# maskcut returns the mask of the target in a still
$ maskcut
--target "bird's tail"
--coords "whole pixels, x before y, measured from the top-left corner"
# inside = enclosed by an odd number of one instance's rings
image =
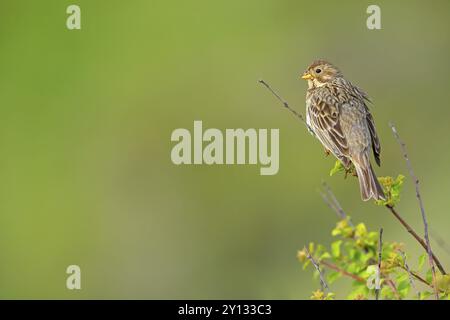
[[[352,161],[355,167],[359,182],[362,200],[366,201],[372,198],[375,200],[386,200],[385,195],[382,187],[381,186],[371,165],[368,155],[364,153],[362,153],[352,159]]]

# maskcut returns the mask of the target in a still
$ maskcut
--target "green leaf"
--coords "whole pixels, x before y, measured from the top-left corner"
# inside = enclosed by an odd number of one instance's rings
[[[365,237],[367,234],[367,229],[364,223],[359,223],[356,227],[355,235],[358,237]]]
[[[438,289],[445,292],[450,292],[450,275],[446,275],[438,274],[436,276],[436,281]]]
[[[319,278],[320,274],[316,269],[315,269],[313,273],[313,279],[316,280]]]
[[[397,283],[397,290],[400,291],[405,289],[409,289],[410,285],[410,284],[409,280],[404,280]]]
[[[326,253],[326,248],[321,244],[318,244],[316,250],[315,254],[318,256],[321,256],[325,251]]]
[[[369,265],[366,270],[367,274],[370,275],[375,274],[377,270],[378,266],[376,265]]]
[[[354,249],[350,250],[349,256],[353,262],[357,263],[361,262],[361,257],[362,255],[360,250],[357,250]]]
[[[381,290],[381,296],[386,299],[393,299],[394,297],[394,295],[391,288],[388,286],[383,286]]]
[[[331,169],[329,175],[332,176],[340,172],[344,172],[345,170],[344,166],[342,164],[338,159],[335,163],[334,167]]]
[[[427,271],[426,274],[425,278],[428,283],[432,283],[433,282],[433,278],[431,269]]]
[[[420,255],[419,258],[418,267],[419,271],[422,270],[423,267],[427,257],[427,254],[423,253],[425,254]]]
[[[404,181],[405,177],[406,176],[400,175],[399,174],[391,187],[391,196],[394,202],[394,204],[398,202],[400,199],[400,195]]]
[[[374,243],[378,241],[379,237],[379,236],[378,232],[370,231],[372,232],[369,232],[367,237],[370,242],[374,242]]]
[[[329,252],[324,252],[319,258],[319,260],[327,259],[331,259],[332,258]]]
[[[387,200],[376,200],[376,205],[386,205],[395,206],[400,200],[400,195],[405,177],[405,176],[399,174],[396,179],[389,176],[385,177],[379,177],[378,179],[384,190],[385,195]]]
[[[309,297],[313,300],[333,300],[335,295],[336,294],[332,293],[331,292],[325,295],[325,293],[320,290],[318,290],[313,292],[311,297]]]
[[[341,278],[342,274],[340,272],[334,271],[332,272],[331,272],[327,275],[327,279],[330,284],[334,282],[338,279]]]
[[[356,263],[352,262],[353,263],[349,263],[347,268],[347,272],[354,274],[357,274],[360,270],[361,269]]]
[[[313,255],[314,249],[314,244],[315,243],[311,242],[309,244],[309,250],[308,248],[310,255]]]
[[[398,288],[397,290],[401,298],[403,299],[407,297],[410,291],[410,286],[406,287],[400,290]]]
[[[342,243],[342,240],[340,240],[333,242],[331,245],[331,253],[334,258],[336,258],[340,257],[341,253],[340,247]]]
[[[328,293],[324,300],[334,300],[335,294],[330,292],[331,293]]]
[[[303,270],[307,270],[306,269],[310,263],[310,260],[309,259],[305,261],[302,267]]]
[[[356,286],[354,290],[347,296],[347,299],[354,300],[362,300],[367,299],[368,293],[369,295],[369,290],[364,283],[361,285],[358,281]]]
[[[333,235],[331,236],[336,236],[342,234],[342,230],[336,228],[334,229],[333,229],[331,234]]]
[[[371,252],[367,252],[369,253],[365,253],[361,254],[361,256],[359,260],[364,264],[367,264],[370,259],[374,257],[373,253]]]
[[[404,272],[406,273],[400,273],[396,276],[396,280],[398,283],[404,281],[408,281],[409,283],[409,277],[408,273]]]
[[[442,300],[448,300],[449,298],[447,293],[440,293],[439,295],[439,299]]]
[[[424,292],[420,292],[419,297],[420,300],[425,300],[432,295],[432,292],[426,291],[422,291]]]

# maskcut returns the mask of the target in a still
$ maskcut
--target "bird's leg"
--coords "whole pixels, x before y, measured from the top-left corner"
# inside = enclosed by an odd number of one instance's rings
[[[348,175],[349,174],[350,174],[355,177],[357,177],[357,174],[355,169],[353,165],[351,164],[347,167],[345,167],[345,174],[344,179],[346,179]]]
[[[350,162],[344,161],[342,163],[344,167],[344,179],[346,179],[350,173],[353,176],[357,177],[357,174],[354,165]]]

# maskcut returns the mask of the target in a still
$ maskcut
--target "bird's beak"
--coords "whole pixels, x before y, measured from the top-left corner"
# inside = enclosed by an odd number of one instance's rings
[[[301,77],[302,79],[307,80],[311,80],[313,79],[312,75],[307,72],[305,72]]]

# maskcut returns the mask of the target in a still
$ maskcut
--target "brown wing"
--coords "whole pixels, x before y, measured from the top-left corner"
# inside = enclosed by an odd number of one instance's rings
[[[354,87],[356,91],[362,98],[361,100],[363,101],[365,110],[366,112],[366,119],[370,133],[371,137],[372,148],[373,150],[375,160],[378,166],[380,166],[381,162],[380,155],[381,157],[381,147],[379,139],[376,130],[374,120],[367,105],[364,101],[364,100],[370,103],[371,103],[371,101],[369,97],[363,90],[358,87],[354,86]]]
[[[309,120],[318,138],[326,148],[332,152],[346,167],[351,163],[348,158],[349,150],[347,141],[342,129],[339,120],[339,102],[330,95],[324,95],[318,94],[311,97],[310,104],[308,108],[308,112]]]
[[[374,155],[375,161],[379,167],[381,163],[380,155],[381,157],[381,147],[379,139],[376,131],[375,126],[374,120],[366,103],[367,102],[371,103],[369,96],[360,88],[353,85],[350,81],[345,81],[344,84],[338,84],[339,87],[346,92],[346,93],[362,103],[366,115],[366,119],[370,134],[371,139],[371,143]]]
[[[380,155],[381,157],[381,147],[379,139],[376,131],[375,126],[374,120],[367,107],[366,106],[366,110],[367,112],[366,117],[371,137],[372,147],[374,155],[375,160],[378,166],[380,166],[381,162]]]

